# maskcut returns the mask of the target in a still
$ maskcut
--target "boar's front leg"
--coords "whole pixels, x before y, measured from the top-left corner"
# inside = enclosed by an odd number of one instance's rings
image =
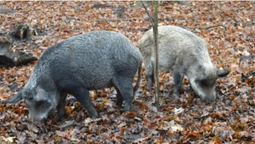
[[[61,93],[60,96],[59,101],[58,99],[57,112],[56,117],[57,121],[60,121],[63,117],[65,113],[65,109],[66,101],[67,94],[65,93]]]
[[[97,118],[98,116],[98,114],[93,105],[91,102],[90,96],[89,95],[89,91],[86,89],[82,87],[76,87],[71,94],[73,94],[76,98],[87,110],[91,118]]]
[[[117,96],[116,104],[118,107],[122,107],[123,102],[123,98],[121,94],[121,93],[117,87],[115,87],[115,88],[117,92],[116,98]]]
[[[174,84],[174,93],[175,97],[178,97],[180,94],[180,90],[182,83],[184,75],[185,74],[182,74],[180,70],[176,69],[178,70],[174,70],[173,74]]]

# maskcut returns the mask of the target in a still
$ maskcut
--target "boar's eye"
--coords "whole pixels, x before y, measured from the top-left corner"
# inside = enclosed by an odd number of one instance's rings
[[[48,101],[40,100],[41,101],[36,101],[35,104],[37,108],[41,109],[45,108],[49,108],[50,107],[50,103]]]
[[[26,100],[31,101],[33,100],[33,97],[29,96],[25,98]]]
[[[210,87],[214,85],[215,83],[216,82],[211,80],[205,79],[199,81],[200,86],[205,87]]]
[[[199,77],[195,79],[195,82],[198,84],[203,84],[205,80],[206,81],[207,80],[206,77],[202,76],[204,77]]]
[[[212,86],[215,82],[206,78],[207,77],[200,77],[202,78],[198,78],[195,80],[198,85],[200,85],[200,87],[208,87]]]
[[[31,94],[26,94],[25,96],[24,94],[24,99],[29,100],[29,101],[33,100],[33,96],[29,95]]]
[[[26,100],[30,101],[33,100],[33,95],[31,91],[25,90],[23,94],[23,98]]]

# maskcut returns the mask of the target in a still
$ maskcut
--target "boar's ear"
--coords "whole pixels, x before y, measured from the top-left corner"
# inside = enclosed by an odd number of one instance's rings
[[[228,70],[224,70],[226,69],[220,70],[222,69],[217,69],[217,73],[218,77],[225,77],[231,72]]]
[[[15,103],[21,100],[22,100],[23,90],[20,91],[15,95],[9,99],[8,98],[7,103]]]
[[[32,100],[33,98],[34,93],[35,93],[33,89],[29,89],[31,90],[23,90],[23,94],[22,95],[23,99],[27,99]]]
[[[36,87],[36,92],[35,99],[38,101],[48,101],[49,100],[48,93],[43,89],[39,87],[37,89]]]
[[[199,76],[201,77],[197,77],[195,80],[195,82],[199,82],[200,83],[206,81],[208,79],[204,76]]]

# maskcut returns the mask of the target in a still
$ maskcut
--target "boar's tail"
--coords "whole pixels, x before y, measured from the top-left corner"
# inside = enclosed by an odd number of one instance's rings
[[[133,92],[136,92],[140,85],[141,77],[142,66],[142,62],[141,62],[138,68],[138,78],[136,84],[133,89]]]
[[[22,90],[15,95],[9,99],[8,98],[7,103],[15,103],[21,100],[22,98]]]

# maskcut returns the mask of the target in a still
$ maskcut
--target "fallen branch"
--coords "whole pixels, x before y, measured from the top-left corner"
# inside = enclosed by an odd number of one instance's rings
[[[133,18],[125,19],[105,19],[95,20],[95,22],[102,22],[106,21],[108,22],[123,21],[131,21],[129,22],[134,21],[140,20],[145,21],[150,21],[150,18],[148,17],[143,18],[145,19],[137,19]],[[158,20],[162,21],[166,20],[167,21],[182,20],[186,20],[183,18],[158,18]],[[194,20],[193,18],[192,20]]]
[[[0,68],[5,67],[10,67],[23,65],[31,62],[37,60],[37,58],[32,55],[33,54],[22,52],[14,52],[10,49],[12,49],[12,46],[13,40],[18,39],[22,40],[29,39],[34,35],[37,35],[37,31],[27,24],[23,24],[25,25],[19,25],[17,29],[13,32],[9,32],[0,38]]]
[[[210,27],[205,27],[205,29],[208,29],[218,27],[223,27],[224,29],[224,31],[226,31],[226,27],[224,25],[218,24],[220,25],[208,26]]]
[[[62,129],[73,125],[75,124],[75,120],[70,120],[72,121],[68,121],[65,125],[64,123],[61,127]]]

